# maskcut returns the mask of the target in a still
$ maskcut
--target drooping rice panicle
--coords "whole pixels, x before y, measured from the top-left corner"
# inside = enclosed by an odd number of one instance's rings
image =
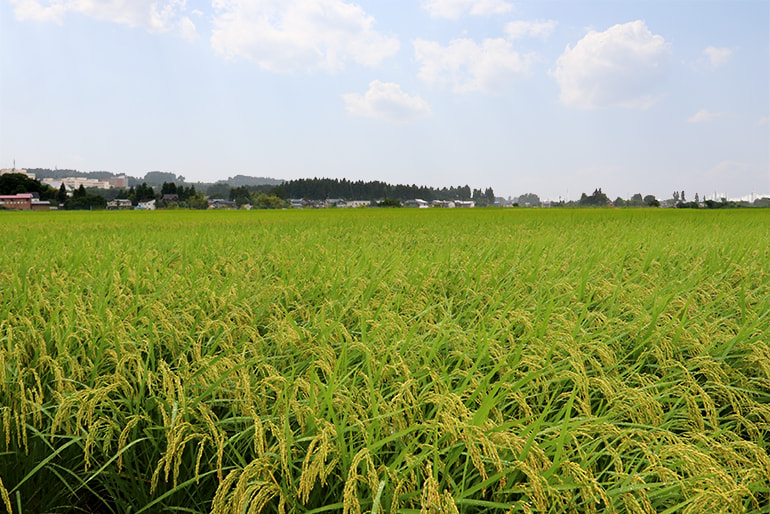
[[[0,498],[6,511],[203,512],[756,512],[770,511],[770,245],[770,211],[576,210],[423,210],[216,212],[5,213],[0,220],[0,378]]]

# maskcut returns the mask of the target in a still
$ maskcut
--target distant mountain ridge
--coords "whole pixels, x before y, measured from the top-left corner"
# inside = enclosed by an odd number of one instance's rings
[[[269,185],[274,186],[283,184],[284,180],[265,177],[257,177],[242,175],[239,174],[233,177],[230,177],[226,180],[219,180],[218,183],[226,183],[232,187]]]
[[[34,168],[27,168],[26,171],[30,173],[34,173],[37,179],[49,178],[54,179],[60,179],[68,177],[81,177],[93,179],[104,179],[113,178],[117,176],[121,176],[124,174],[117,174],[106,171],[97,171],[85,172],[69,169],[55,169],[57,170]]]
[[[60,179],[68,177],[82,177],[94,179],[106,179],[124,175],[106,171],[95,171],[87,172],[70,169],[58,169],[54,170],[42,168],[28,168],[27,171],[35,174],[36,178],[41,179],[45,178]],[[149,186],[162,186],[164,182],[175,183],[192,184],[193,182],[188,182],[184,176],[169,172],[155,171],[150,171],[140,178],[127,175],[129,186],[136,186],[145,183]],[[240,174],[225,180],[219,180],[215,182],[194,182],[197,184],[226,184],[232,187],[269,185],[274,186],[283,184],[285,180],[266,177],[254,177]]]

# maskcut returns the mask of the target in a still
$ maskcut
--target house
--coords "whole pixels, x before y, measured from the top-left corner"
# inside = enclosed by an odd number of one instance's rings
[[[347,207],[354,208],[368,207],[371,206],[371,202],[367,200],[352,200],[347,202],[346,201]]]
[[[327,199],[325,202],[325,206],[328,207],[346,207],[347,205],[346,201],[342,199]]]
[[[154,199],[144,202],[139,202],[136,208],[138,210],[156,210],[156,208],[155,199]]]
[[[211,199],[208,201],[209,209],[234,209],[237,207],[235,201],[226,200],[222,199]]]
[[[431,206],[435,207],[446,208],[454,208],[456,207],[455,203],[451,201],[439,200],[435,200],[431,202]]]
[[[5,209],[16,210],[32,210],[32,205],[33,195],[30,193],[20,193],[22,194],[10,195],[0,195],[0,207],[4,207]]]
[[[475,206],[475,201],[470,200],[472,201],[455,201],[455,206],[459,208],[474,208]]]
[[[179,200],[178,194],[164,194],[162,198],[161,197],[161,201],[168,203],[177,203]]]
[[[129,210],[133,208],[131,200],[125,199],[115,199],[107,203],[107,210]]]
[[[304,200],[302,199],[290,199],[289,202],[291,208],[303,208],[305,204]]]
[[[33,198],[31,204],[31,210],[36,211],[47,211],[51,210],[50,201],[42,201],[38,199]]]
[[[414,199],[412,200],[408,200],[403,203],[405,207],[420,208],[427,208],[431,205],[426,201],[421,199]]]

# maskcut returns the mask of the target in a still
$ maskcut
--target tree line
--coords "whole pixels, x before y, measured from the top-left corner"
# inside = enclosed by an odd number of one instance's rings
[[[447,188],[435,188],[424,186],[398,184],[394,185],[379,181],[352,181],[345,179],[314,178],[289,180],[277,185],[266,184],[258,185],[244,185],[232,187],[224,183],[216,183],[197,191],[194,185],[179,184],[165,181],[159,190],[150,186],[146,182],[128,189],[92,190],[88,191],[104,196],[108,201],[119,198],[132,200],[133,205],[155,199],[160,207],[169,206],[166,195],[177,195],[174,205],[179,207],[204,208],[203,203],[206,198],[230,200],[238,206],[249,204],[259,208],[273,208],[277,206],[284,206],[289,199],[324,200],[330,199],[359,200],[378,202],[385,200],[400,202],[418,198],[428,201],[439,200],[474,200],[478,206],[492,205],[495,201],[495,195],[491,186],[484,190],[471,188],[467,185]]]
[[[25,175],[20,173],[7,173],[0,176],[0,195],[13,195],[27,193],[37,193],[41,200],[56,200],[57,190],[45,184],[43,184],[38,180],[32,179]]]
[[[289,199],[322,200],[335,199],[368,201],[381,206],[400,206],[400,202],[413,199],[455,201],[473,200],[479,206],[494,205],[495,195],[491,186],[482,191],[465,186],[437,188],[423,186],[398,184],[394,185],[379,181],[353,181],[345,179],[316,178],[290,180],[277,185],[272,184],[231,186],[225,183],[216,183],[199,190],[193,185],[167,181],[157,190],[145,182],[127,189],[116,188],[104,189],[79,187],[70,196],[63,184],[58,190],[22,174],[11,173],[0,176],[0,194],[37,193],[41,200],[46,200],[64,209],[104,209],[109,201],[117,199],[129,199],[134,206],[155,199],[157,207],[203,209],[209,208],[208,200],[217,198],[231,201],[238,207],[248,204],[256,208],[287,208]],[[590,195],[583,193],[578,201],[550,203],[554,207],[659,207],[662,203],[653,195],[635,194],[628,199],[617,198],[613,201],[598,187]],[[674,191],[673,200],[665,200],[666,205],[681,208],[724,208],[747,207],[753,205],[746,202],[701,200],[696,192],[694,201],[688,201],[684,191]],[[543,204],[537,194],[528,193],[518,197],[513,205],[535,207]],[[770,197],[754,201],[753,207],[770,207]]]
[[[602,192],[601,188],[597,188],[590,196],[583,192],[578,203],[581,206],[598,207],[612,205],[619,207],[659,207],[660,203],[654,195],[647,195],[643,197],[640,193],[634,194],[630,199],[626,200],[618,196],[613,203],[606,194]]]
[[[315,178],[289,180],[278,186],[274,186],[270,192],[281,198],[301,198],[317,200],[331,199],[381,201],[387,199],[402,201],[417,199],[428,201],[440,200],[447,201],[475,201],[477,205],[492,205],[495,201],[495,194],[491,187],[484,189],[472,189],[467,185],[463,186],[436,188],[425,186],[398,184],[391,184],[380,181],[353,181],[345,179]]]

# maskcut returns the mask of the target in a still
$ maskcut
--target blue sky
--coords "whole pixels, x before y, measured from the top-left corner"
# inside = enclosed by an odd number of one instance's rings
[[[85,171],[105,170],[137,176],[156,170],[178,173],[193,181],[213,181],[240,174],[281,178],[332,177],[438,186],[493,187],[497,195],[512,196],[532,192],[549,199],[576,198],[599,187],[612,198],[639,193],[669,198],[674,190],[685,190],[689,196],[770,194],[770,1],[629,1],[389,0],[385,1],[307,0],[0,0],[0,166],[73,168]]]

